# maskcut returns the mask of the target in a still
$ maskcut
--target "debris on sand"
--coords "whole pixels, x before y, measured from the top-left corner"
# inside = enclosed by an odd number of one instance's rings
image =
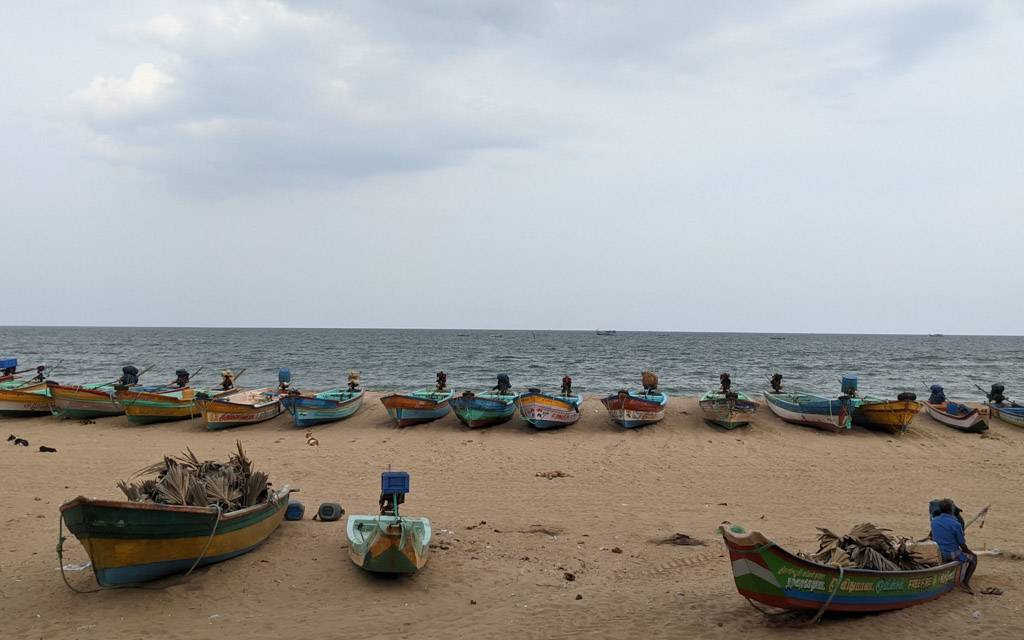
[[[686,534],[678,532],[664,538],[654,540],[655,543],[660,545],[667,544],[682,546],[704,546],[707,544],[700,539],[694,538]]]
[[[559,527],[547,526],[538,524],[534,524],[524,530],[520,530],[519,533],[530,534],[542,534],[554,537],[562,534],[564,530]]]
[[[38,450],[39,452],[50,453],[56,453],[58,449],[42,445],[41,445]]]
[[[573,477],[571,475],[565,473],[560,470],[553,471],[539,472],[535,474],[535,477],[542,477],[548,479]]]
[[[563,576],[566,581],[572,582],[576,580],[576,576],[572,573],[568,571],[564,572]]]

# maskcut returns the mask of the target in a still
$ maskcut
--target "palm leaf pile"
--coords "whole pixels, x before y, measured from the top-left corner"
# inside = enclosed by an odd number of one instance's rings
[[[832,566],[887,571],[915,570],[929,566],[923,558],[911,550],[913,544],[910,539],[890,535],[891,530],[880,528],[870,522],[856,525],[847,535],[839,536],[825,528],[818,528],[819,550],[814,554],[799,554],[808,559]]]
[[[271,491],[271,484],[266,473],[254,469],[252,462],[246,455],[240,442],[236,442],[237,451],[231,454],[227,462],[202,461],[189,449],[178,456],[165,456],[163,460],[138,471],[127,481],[121,480],[117,484],[129,501],[205,507],[217,505],[224,513],[258,504],[267,500]],[[139,479],[144,476],[156,476],[152,478]]]

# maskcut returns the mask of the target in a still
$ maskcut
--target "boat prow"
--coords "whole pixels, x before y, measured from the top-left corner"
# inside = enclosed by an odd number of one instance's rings
[[[367,571],[378,573],[404,574],[415,573],[427,563],[431,536],[431,526],[428,518],[413,518],[402,516],[378,515],[350,515],[346,527],[349,557],[355,565]]]
[[[582,395],[572,395],[568,396],[548,394],[535,390],[531,390],[518,396],[516,402],[521,417],[535,428],[539,430],[545,430],[565,427],[578,421],[581,415],[580,408],[582,401]]]

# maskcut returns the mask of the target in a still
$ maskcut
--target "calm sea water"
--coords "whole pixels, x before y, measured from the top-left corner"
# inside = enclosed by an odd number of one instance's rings
[[[481,389],[493,386],[496,373],[509,373],[515,389],[533,386],[556,389],[563,374],[570,373],[578,390],[592,395],[638,385],[641,370],[648,367],[659,374],[662,388],[671,394],[697,394],[717,385],[718,373],[729,372],[740,390],[760,391],[773,371],[783,372],[788,390],[836,392],[841,373],[858,373],[862,393],[891,395],[907,389],[923,394],[923,383],[942,383],[949,394],[965,400],[982,399],[974,384],[987,388],[992,382],[1004,382],[1011,395],[1024,396],[1024,337],[752,334],[621,332],[613,336],[598,336],[594,332],[451,330],[134,328],[0,327],[0,357],[16,356],[24,366],[44,361],[51,366],[61,363],[53,378],[66,383],[106,381],[117,377],[124,363],[153,368],[142,379],[152,384],[171,380],[174,368],[203,369],[196,378],[198,385],[215,383],[220,368],[247,369],[238,385],[259,386],[275,384],[277,367],[290,367],[297,388],[323,388],[343,384],[348,369],[360,370],[365,388],[376,390],[406,390],[431,385],[437,370],[446,370],[453,389]]]

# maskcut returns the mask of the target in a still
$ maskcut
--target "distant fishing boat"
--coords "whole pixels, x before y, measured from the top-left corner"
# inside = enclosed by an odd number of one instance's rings
[[[719,529],[727,547],[736,588],[742,597],[784,610],[815,612],[874,612],[901,609],[937,598],[953,590],[962,580],[967,565],[951,561],[935,567],[906,571],[881,571],[839,567],[818,563],[787,551],[757,531],[746,532],[740,527],[729,525]]]
[[[810,394],[765,392],[764,397],[770,410],[777,416],[787,422],[803,426],[808,426],[827,431],[838,432],[848,430],[852,427],[852,421],[849,398],[844,396],[836,400]]]
[[[393,574],[413,574],[426,565],[429,554],[429,545],[432,533],[430,521],[426,518],[414,518],[400,515],[399,508],[409,490],[409,473],[390,471],[381,474],[381,513],[377,515],[350,515],[346,527],[349,557],[355,565],[369,572]]]
[[[291,414],[295,427],[302,428],[341,420],[354,414],[361,407],[365,393],[361,389],[354,390],[337,388],[315,393],[291,393],[282,397],[282,405]]]
[[[602,330],[598,329],[597,331],[596,329],[596,335],[603,336],[617,335],[616,334],[616,330]]]
[[[234,390],[211,397],[196,396],[195,401],[203,415],[208,430],[217,430],[259,423],[275,418],[283,411],[279,389],[268,388]]]
[[[745,394],[737,392],[729,394],[718,391],[708,391],[700,397],[699,404],[705,421],[729,430],[748,425],[756,414],[758,407],[758,403],[749,399]]]
[[[532,388],[525,393],[519,395],[516,401],[521,417],[535,428],[539,430],[545,430],[565,427],[578,421],[580,417],[580,406],[582,402],[582,395],[571,393],[571,379],[569,379],[570,388],[568,394],[564,393],[565,387],[563,382],[563,393],[558,395],[543,393],[540,389]]]
[[[514,415],[516,395],[487,392],[478,394],[467,390],[462,395],[449,400],[452,410],[460,421],[468,427],[473,428],[492,426],[508,421]]]
[[[8,380],[0,382],[0,416],[9,417],[26,417],[46,415],[51,415],[51,405],[48,386],[45,381],[32,383],[10,377]]]
[[[287,486],[273,493],[267,502],[227,513],[214,508],[93,499],[80,496],[60,506],[61,519],[87,550],[97,582],[102,586],[113,587],[137,584],[225,560],[246,553],[262,543],[272,534],[283,519],[291,490]]]

